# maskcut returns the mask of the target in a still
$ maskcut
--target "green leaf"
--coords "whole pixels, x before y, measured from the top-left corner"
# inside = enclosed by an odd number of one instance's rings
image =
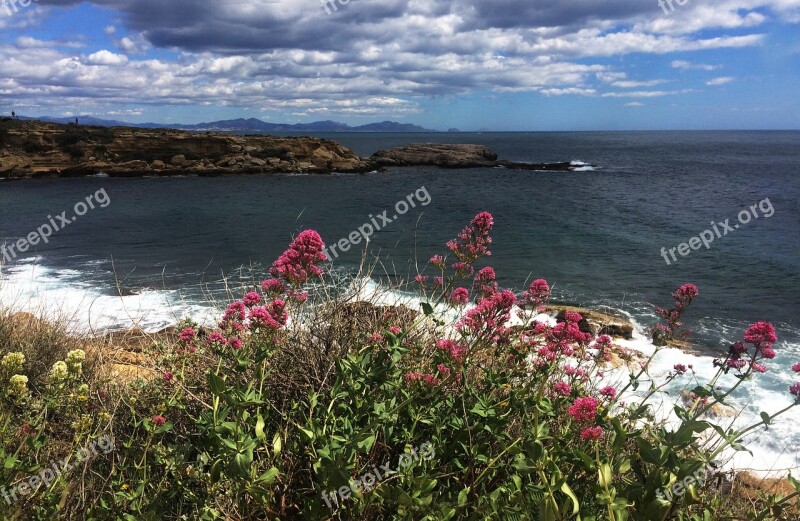
[[[276,433],[273,439],[273,456],[276,457],[281,453],[282,447],[282,439],[280,435],[280,433]]]
[[[462,507],[466,504],[470,490],[471,490],[470,487],[466,487],[459,493],[458,498],[458,507]]]
[[[423,310],[425,316],[429,316],[433,314],[434,311],[432,305],[426,302],[425,302],[420,303],[420,304]]]
[[[765,426],[769,426],[771,422],[771,418],[768,413],[761,411],[760,415],[765,425]]]
[[[565,481],[561,487],[561,491],[569,497],[572,501],[573,506],[573,510],[572,515],[575,515],[579,513],[579,502],[577,497],[573,491]]]
[[[257,416],[257,420],[255,428],[255,433],[257,438],[261,440],[266,439],[266,435],[264,431],[265,422],[260,412]]]
[[[213,395],[222,395],[225,391],[227,387],[223,379],[213,372],[209,371],[208,374],[208,381],[209,387]]]
[[[274,466],[257,478],[256,482],[260,485],[269,485],[274,483],[277,479],[280,473],[278,469]]]

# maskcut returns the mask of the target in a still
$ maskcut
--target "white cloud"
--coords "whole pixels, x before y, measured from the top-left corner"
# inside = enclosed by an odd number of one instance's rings
[[[93,65],[120,65],[125,63],[129,60],[125,55],[117,54],[111,52],[107,50],[101,50],[88,56],[86,63]]]
[[[700,70],[711,71],[719,69],[723,66],[719,65],[697,64],[686,61],[680,60],[675,60],[671,62],[671,67],[682,70]]]
[[[731,77],[716,77],[706,82],[706,85],[713,86],[723,85],[731,82],[735,79]]]

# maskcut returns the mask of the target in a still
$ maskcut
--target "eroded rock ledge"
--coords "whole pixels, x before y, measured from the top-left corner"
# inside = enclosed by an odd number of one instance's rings
[[[369,158],[359,157],[350,149],[334,141],[309,137],[282,137],[191,132],[167,129],[65,125],[35,121],[0,120],[0,178],[56,178],[83,177],[101,174],[116,177],[167,176],[187,175],[206,176],[283,173],[329,174],[335,172],[364,173],[387,167],[430,166],[450,168],[503,167],[511,169],[542,170],[573,170],[571,163],[532,164],[498,161],[497,154],[483,145],[467,144],[413,144],[390,150],[380,151]]]

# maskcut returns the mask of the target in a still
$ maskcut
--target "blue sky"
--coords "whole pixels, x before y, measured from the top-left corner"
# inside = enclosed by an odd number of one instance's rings
[[[703,129],[800,129],[800,0],[689,0],[660,7],[657,0],[479,0],[323,0],[170,0],[24,1],[6,0],[0,10],[0,112],[39,116],[89,115],[132,122],[185,123],[252,117],[274,122],[307,122],[327,119],[358,124],[389,119],[437,129],[546,130]]]

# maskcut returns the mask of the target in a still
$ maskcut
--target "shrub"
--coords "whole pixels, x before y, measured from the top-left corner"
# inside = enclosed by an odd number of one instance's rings
[[[45,389],[32,395],[21,377],[19,356],[7,360],[10,390],[2,403],[4,447],[27,458],[4,473],[5,484],[17,483],[43,464],[43,442],[96,439],[109,427],[119,438],[113,452],[87,465],[81,496],[69,484],[79,476],[65,477],[16,509],[34,520],[59,513],[86,519],[474,519],[593,520],[740,519],[795,519],[800,483],[789,478],[796,492],[745,503],[712,483],[717,459],[741,447],[742,436],[766,425],[799,402],[773,414],[762,413],[762,422],[736,431],[713,424],[704,413],[717,404],[725,404],[739,385],[763,370],[775,354],[776,330],[767,322],[754,323],[715,365],[719,372],[708,384],[692,386],[692,404],[674,407],[680,423],[674,426],[659,420],[647,402],[668,384],[685,377],[692,369],[679,364],[661,383],[649,379],[647,359],[625,384],[613,387],[601,382],[609,360],[621,351],[606,334],[596,338],[580,330],[581,314],[567,311],[559,324],[543,320],[540,313],[549,300],[550,286],[539,278],[520,294],[499,287],[493,269],[476,265],[490,255],[492,216],[484,211],[447,245],[449,256],[436,255],[415,281],[424,300],[420,311],[352,305],[344,295],[327,293],[321,262],[325,260],[322,239],[312,230],[302,232],[271,268],[269,278],[227,307],[216,329],[206,330],[186,321],[174,342],[153,344],[149,352],[163,377],[125,389],[105,382],[87,382],[72,352],[52,369]],[[653,334],[666,339],[680,336],[681,317],[699,291],[688,283],[674,292],[675,308],[657,310],[665,320]],[[719,389],[719,377],[733,371],[739,381],[729,389]],[[90,404],[72,403],[88,392],[104,399]],[[30,409],[48,412],[33,416],[20,406],[24,403],[49,404]],[[630,395],[647,382],[645,397]],[[101,410],[107,415],[99,422],[89,412]],[[800,382],[789,391],[800,396]]]

